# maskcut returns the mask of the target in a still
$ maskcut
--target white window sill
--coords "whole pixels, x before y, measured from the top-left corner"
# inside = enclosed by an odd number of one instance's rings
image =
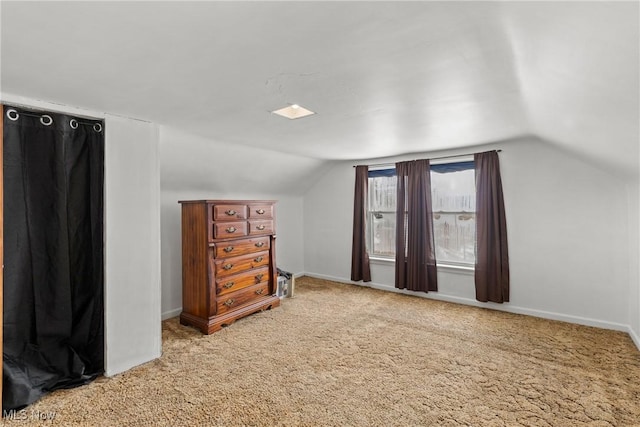
[[[468,266],[452,264],[444,264],[437,263],[437,270],[442,271],[453,273],[468,275],[475,275],[475,268],[472,266]]]
[[[467,275],[474,275],[475,271],[474,266],[467,266],[454,264],[438,263],[437,265],[437,269],[444,272],[455,273]],[[386,265],[388,266],[396,264],[394,259],[374,257],[370,257],[370,264]]]
[[[386,258],[370,257],[369,259],[372,264],[388,265],[392,265],[396,263],[394,259]]]

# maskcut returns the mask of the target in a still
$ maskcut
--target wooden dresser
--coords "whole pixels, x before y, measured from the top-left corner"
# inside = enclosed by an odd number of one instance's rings
[[[275,258],[275,201],[243,200],[194,200],[178,202],[182,205],[182,294],[183,307],[180,317],[181,324],[194,326],[206,334],[210,334],[244,316],[280,305],[280,300],[276,295],[277,278]]]

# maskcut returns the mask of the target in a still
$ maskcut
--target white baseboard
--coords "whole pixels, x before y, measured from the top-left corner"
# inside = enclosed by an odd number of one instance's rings
[[[310,277],[334,281],[341,283],[351,284],[408,295],[430,299],[478,307],[548,319],[601,328],[626,332],[630,334],[636,345],[640,350],[640,341],[637,335],[631,333],[629,325],[589,318],[544,311],[515,306],[510,304],[484,303],[468,298],[440,294],[435,292],[426,293],[422,292],[415,292],[398,289],[389,285],[379,284],[372,282],[355,282],[348,279],[308,272],[304,274]]]
[[[177,308],[162,313],[161,317],[162,321],[175,317],[179,316],[182,310],[182,308]]]
[[[439,294],[435,292],[428,293],[416,292],[398,289],[392,286],[371,282],[365,283],[352,281],[347,279],[323,274],[304,272],[294,273],[295,278],[306,276],[315,278],[328,280],[340,283],[350,284],[419,297],[442,301],[507,312],[554,320],[606,329],[621,331],[628,333],[636,346],[640,351],[640,336],[628,325],[588,318],[532,309],[510,305],[491,303],[483,303],[472,299],[448,295]],[[166,320],[180,315],[181,308],[177,308],[162,313],[162,321]]]
[[[137,366],[139,366],[152,361],[162,356],[162,352],[160,351],[154,355],[150,357],[140,358],[135,359],[126,361],[126,363],[120,363],[118,364],[110,363],[107,361],[104,374],[107,377],[111,377],[129,370]]]
[[[640,338],[636,332],[630,327],[629,327],[627,332],[628,332],[631,338],[635,344],[638,349],[640,350]]]

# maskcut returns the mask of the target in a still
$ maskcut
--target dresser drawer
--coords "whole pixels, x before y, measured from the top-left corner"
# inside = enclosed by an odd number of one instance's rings
[[[254,205],[248,205],[248,213],[249,211],[248,217],[251,219],[273,219],[273,210],[274,206],[270,204],[258,204]]]
[[[249,235],[269,234],[273,234],[274,228],[273,220],[249,220]]]
[[[214,221],[227,220],[233,221],[239,219],[247,219],[247,206],[238,204],[222,204],[218,205],[212,205],[212,217]]]
[[[215,275],[217,277],[224,277],[251,269],[261,267],[269,264],[269,251],[264,251],[248,255],[237,257],[222,259],[215,259],[213,260]]]
[[[264,297],[269,296],[269,283],[264,282],[223,296],[217,299],[217,315],[225,313]]]
[[[219,222],[213,223],[213,237],[217,239],[223,238],[238,237],[247,236],[247,221],[236,221],[234,222]]]
[[[218,296],[226,294],[263,282],[269,282],[269,268],[267,267],[256,269],[251,271],[216,279],[216,293]]]
[[[246,254],[261,251],[268,250],[270,247],[270,237],[257,237],[259,238],[254,238],[230,241],[228,242],[222,242],[215,245],[214,250],[214,254],[215,258],[224,258]]]

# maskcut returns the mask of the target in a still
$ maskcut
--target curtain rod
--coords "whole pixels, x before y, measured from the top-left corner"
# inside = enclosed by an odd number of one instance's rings
[[[52,125],[53,121],[52,117],[44,111],[38,112],[26,107],[15,107],[4,104],[6,115],[12,122],[18,120],[19,116],[23,115],[28,117],[39,118],[41,123],[46,126]],[[76,129],[79,124],[84,125],[92,126],[96,132],[100,132],[103,126],[99,123],[95,123],[85,122],[77,120],[73,117],[80,117],[73,114],[51,112],[51,114],[65,115],[72,118],[70,122],[71,129]],[[102,119],[89,119],[98,122],[102,121]],[[19,112],[14,108],[18,108],[23,111]]]
[[[472,153],[468,154],[462,154],[446,156],[436,157],[428,159],[429,160],[435,160],[452,158],[461,157],[465,157],[473,155],[475,153]],[[367,166],[371,167],[384,166],[395,165],[395,161],[394,163],[385,163],[366,165]],[[489,150],[491,151],[502,152],[501,148],[496,150]],[[354,168],[358,166],[359,165],[353,165]]]

